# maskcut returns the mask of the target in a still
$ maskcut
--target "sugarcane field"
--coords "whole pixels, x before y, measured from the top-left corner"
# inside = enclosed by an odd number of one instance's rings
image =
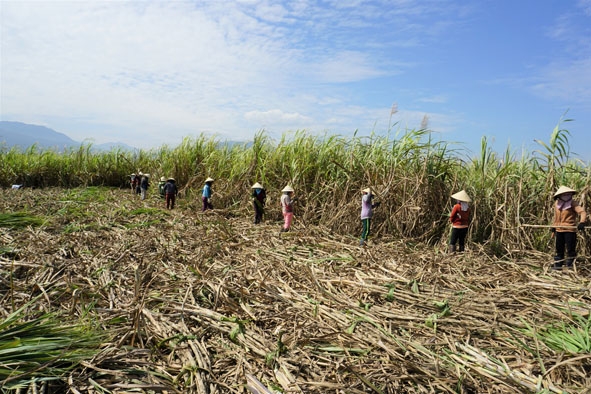
[[[260,132],[251,144],[227,146],[209,137],[186,138],[180,146],[133,152],[115,150],[98,154],[87,147],[60,153],[35,149],[3,151],[0,159],[0,384],[2,393],[337,393],[591,393],[591,220],[591,167],[569,155],[568,132],[558,126],[537,152],[495,154],[484,137],[481,152],[468,157],[444,142],[434,142],[427,131],[408,131],[396,137],[318,137],[300,131],[275,142]],[[449,217],[456,204],[460,212],[470,212],[457,248],[449,242],[456,227]],[[555,211],[577,207],[575,226],[556,226]],[[567,233],[566,255],[556,257],[555,243]],[[130,175],[143,175],[146,187],[138,194]],[[175,187],[160,195],[158,182],[173,182]],[[371,214],[363,223],[362,202],[367,201]],[[289,225],[285,215],[285,199],[290,200]],[[573,199],[563,203],[559,196],[566,193]],[[260,189],[265,191],[264,199],[255,201]],[[577,245],[573,256],[568,241]]]

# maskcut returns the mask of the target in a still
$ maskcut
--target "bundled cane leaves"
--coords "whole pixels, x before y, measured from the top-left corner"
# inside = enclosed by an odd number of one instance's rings
[[[58,381],[64,379],[82,361],[91,359],[97,354],[103,338],[97,331],[85,325],[65,324],[56,313],[47,313],[32,317],[27,316],[27,308],[21,308],[7,317],[4,321],[0,322],[0,382],[3,392],[29,387],[34,382]]]

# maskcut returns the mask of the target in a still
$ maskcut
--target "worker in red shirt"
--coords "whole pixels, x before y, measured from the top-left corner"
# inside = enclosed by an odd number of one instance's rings
[[[463,190],[450,196],[457,201],[453,208],[450,217],[450,221],[452,224],[452,230],[449,245],[449,253],[456,253],[456,244],[459,244],[458,252],[463,252],[465,249],[465,241],[468,231],[470,215],[470,209],[469,204],[471,200],[467,193]]]

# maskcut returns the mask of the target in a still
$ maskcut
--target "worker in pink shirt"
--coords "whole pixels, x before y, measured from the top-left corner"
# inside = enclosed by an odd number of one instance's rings
[[[282,189],[281,203],[284,220],[284,224],[280,232],[285,232],[289,231],[292,223],[293,217],[293,203],[297,200],[293,197],[294,189],[289,185],[288,185]]]

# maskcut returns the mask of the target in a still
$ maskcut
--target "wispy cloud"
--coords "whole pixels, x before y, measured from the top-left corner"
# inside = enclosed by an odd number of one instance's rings
[[[392,101],[397,100],[399,107],[394,119],[400,125],[417,128],[427,113],[430,128],[444,133],[464,123],[463,116],[446,113],[440,108],[459,95],[448,87],[421,86],[422,79],[413,74],[419,71],[436,74],[440,70],[428,67],[430,63],[443,64],[444,48],[431,58],[429,49],[444,45],[479,5],[450,0],[375,0],[279,1],[255,0],[212,1],[0,1],[1,86],[0,107],[2,118],[49,125],[78,139],[94,136],[98,139],[118,137],[124,142],[145,147],[177,142],[187,135],[211,132],[226,138],[246,139],[262,128],[278,133],[303,128],[317,132],[351,133],[357,129],[368,133],[374,130],[387,130]],[[548,88],[561,97],[578,94],[579,99],[589,101],[589,57],[582,53],[575,62],[555,63],[533,69],[536,85],[531,89],[538,94],[546,94]],[[566,20],[555,25],[553,40],[581,39],[583,33],[570,31]],[[589,0],[576,3],[586,13],[589,9]],[[423,104],[430,112],[419,110]],[[409,110],[409,102],[418,106]],[[492,79],[508,76],[490,75]]]
[[[448,98],[447,95],[435,95],[433,96],[428,96],[422,97],[417,100],[418,102],[427,103],[431,103],[442,104],[448,102]]]
[[[538,95],[547,99],[558,99],[581,105],[588,109],[591,109],[591,57],[571,62],[558,62],[550,64],[543,69],[539,75],[539,82],[532,86],[533,91]]]
[[[585,15],[591,16],[591,0],[578,0],[578,5]]]
[[[591,110],[591,43],[588,38],[591,34],[591,0],[578,0],[576,9],[565,12],[557,16],[555,23],[548,31],[549,37],[562,44],[563,52],[553,57],[552,61],[537,70],[535,77],[535,82],[532,86],[532,91],[537,95],[546,99],[559,99]]]
[[[408,2],[336,2],[330,7],[321,7],[312,2],[271,3],[256,0],[219,3],[215,2],[2,2],[2,114],[30,121],[72,117],[84,120],[63,130],[81,137],[92,122],[125,132],[141,128],[142,141],[165,139],[159,130],[170,128],[166,135],[180,137],[179,132],[211,130],[243,137],[261,126],[272,125],[277,128],[307,124],[322,128],[335,122],[325,121],[317,106],[343,100],[329,98],[337,93],[330,85],[366,80],[401,71],[387,66],[371,48],[389,37],[357,37],[354,43],[342,31],[353,26],[367,26],[376,13],[397,11],[399,17],[416,12]],[[293,107],[299,107],[302,112],[290,117]],[[407,35],[397,39],[407,42],[416,38]],[[324,86],[322,95],[317,95],[319,84]],[[246,119],[246,126],[235,127]]]
[[[278,109],[273,109],[266,111],[250,111],[245,114],[245,119],[259,123],[263,125],[268,124],[276,125],[278,124],[284,127],[299,129],[300,128],[304,128],[314,121],[310,118],[295,112],[288,113]]]

